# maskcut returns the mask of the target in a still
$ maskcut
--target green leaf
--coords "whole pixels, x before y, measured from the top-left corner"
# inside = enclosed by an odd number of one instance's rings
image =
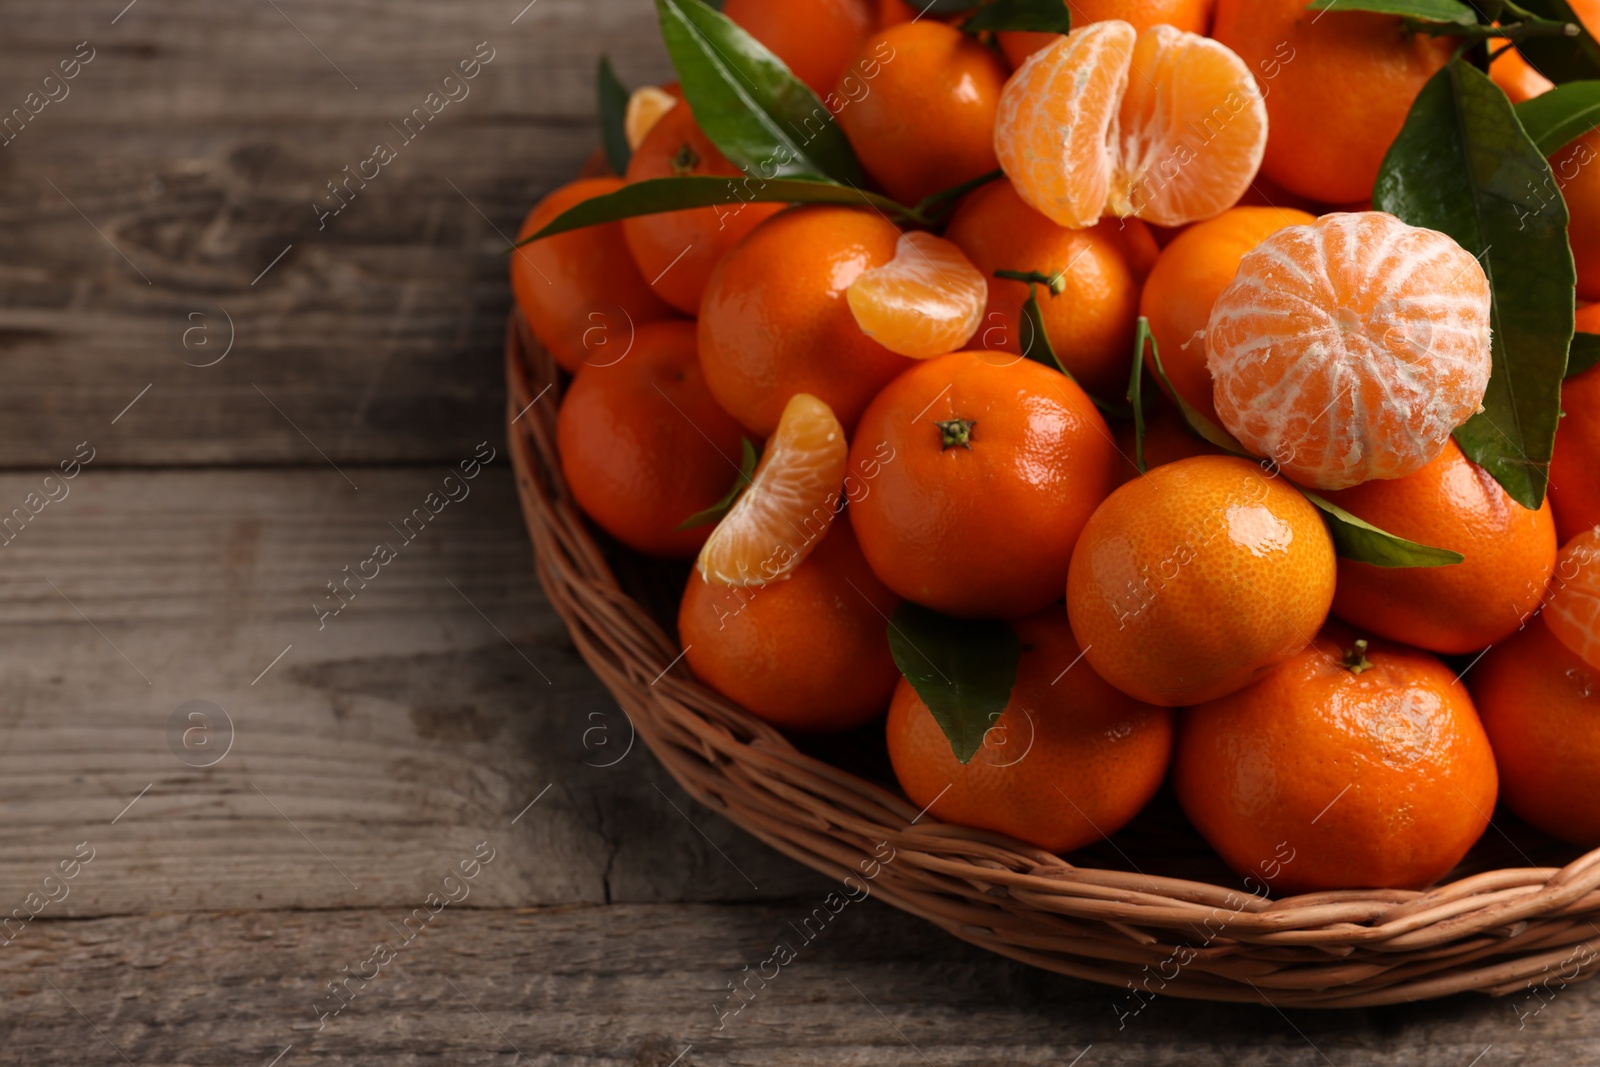
[[[1391,15],[1420,21],[1468,26],[1477,24],[1477,12],[1470,6],[1457,0],[1313,0],[1307,6],[1307,10],[1318,11],[1329,10],[1370,12]]]
[[[1600,78],[1600,47],[1586,30],[1566,0],[1522,0],[1521,7],[1537,17],[1579,27],[1580,32],[1573,36],[1545,36],[1531,37],[1518,42],[1518,50],[1530,64],[1552,81],[1559,84],[1576,80]]]
[[[824,177],[849,184],[862,184],[865,176],[843,131],[815,93],[791,73],[783,62],[727,17],[707,6],[702,0],[656,0],[664,39],[685,98],[702,130],[725,156],[748,175],[760,177]]]
[[[625,175],[631,156],[631,150],[625,132],[625,116],[630,94],[613,69],[608,57],[601,56],[597,71],[597,89],[600,131],[603,148],[612,171],[618,176]]]
[[[1157,375],[1169,396],[1174,400],[1183,418],[1190,429],[1207,442],[1232,454],[1245,458],[1256,459],[1229,433],[1187,402],[1173,385],[1166,373],[1162,363],[1158,344],[1153,333],[1149,333],[1147,320],[1142,315],[1140,320],[1144,325]]]
[[[1569,82],[1516,105],[1515,112],[1521,124],[1542,155],[1549,157],[1573,140],[1600,124],[1600,79]]]
[[[1533,510],[1544,498],[1559,410],[1560,387],[1573,328],[1574,267],[1566,232],[1568,214],[1545,158],[1523,129],[1505,93],[1480,71],[1459,59],[1443,68],[1425,84],[1383,163],[1373,193],[1374,208],[1391,212],[1410,224],[1442,231],[1478,258],[1490,281],[1493,370],[1482,409],[1454,432],[1467,457],[1484,467],[1515,500]]]
[[[676,529],[683,530],[710,524],[719,521],[732,507],[745,488],[751,484],[752,476],[759,459],[759,453],[755,445],[747,438],[741,437],[742,455],[737,477],[723,498],[714,504],[696,513],[678,525]]]
[[[1305,497],[1327,516],[1329,529],[1338,556],[1381,567],[1432,567],[1458,564],[1464,561],[1464,555],[1453,551],[1427,546],[1383,531],[1310,491],[1302,490]]]
[[[1144,366],[1143,353],[1148,344],[1154,344],[1147,317],[1140,315],[1137,321],[1135,345],[1127,399],[1131,407],[1134,422],[1135,460],[1136,469],[1142,474],[1148,471],[1144,453],[1145,424],[1142,399]]]
[[[986,31],[1034,31],[1066,34],[1072,29],[1069,6],[1061,0],[994,0],[979,8],[960,28],[966,32],[975,33]]]
[[[966,765],[982,745],[984,735],[1004,711],[1015,683],[1021,648],[1015,633],[1005,622],[947,617],[908,601],[898,607],[888,623],[889,645],[898,668],[930,710],[946,736],[958,761]]]
[[[914,212],[880,195],[826,181],[791,179],[756,182],[751,180],[708,176],[687,176],[650,179],[628,184],[611,193],[585,200],[557,216],[538,232],[518,242],[518,246],[562,232],[630,217],[705,206],[724,207],[734,213],[746,202],[866,204],[903,219],[922,221]]]
[[[1573,336],[1569,351],[1565,377],[1570,378],[1582,373],[1600,363],[1600,334],[1576,332]]]

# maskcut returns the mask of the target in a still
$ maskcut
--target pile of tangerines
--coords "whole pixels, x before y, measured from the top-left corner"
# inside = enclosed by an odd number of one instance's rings
[[[1283,892],[1429,885],[1453,869],[1488,827],[1497,807],[1573,844],[1600,846],[1600,380],[1584,325],[1599,330],[1600,223],[1600,54],[1587,23],[1505,7],[1497,24],[1454,2],[1248,0],[682,0],[657,0],[677,82],[627,91],[602,67],[604,161],[534,207],[510,263],[517,303],[540,342],[571,377],[557,419],[560,460],[571,498],[614,541],[646,555],[695,559],[677,617],[683,657],[698,680],[795,735],[885,726],[892,769],[909,800],[938,818],[1066,853],[1119,831],[1169,782],[1193,826],[1227,863]]]

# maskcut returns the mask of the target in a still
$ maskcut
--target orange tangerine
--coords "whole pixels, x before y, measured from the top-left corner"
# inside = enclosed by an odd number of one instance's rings
[[[713,530],[700,552],[696,566],[704,580],[728,586],[759,586],[787,577],[803,561],[830,527],[839,507],[848,459],[848,446],[843,429],[829,407],[814,396],[800,392],[790,398],[749,486]]]
[[[1167,769],[1173,741],[1173,712],[1143,703],[1116,690],[1085,664],[1060,606],[1011,623],[1022,646],[1016,681],[1007,704],[970,762],[960,763],[929,708],[905,679],[898,682],[885,727],[893,771],[909,799],[939,819],[1007,834],[1050,851],[1067,853],[1118,831],[1139,812],[1159,788]]]
[[[1141,32],[1158,24],[1166,24],[1190,33],[1207,34],[1215,0],[1062,0],[1070,11],[1074,26],[1116,18],[1125,21]],[[1004,31],[997,35],[1000,48],[1014,67],[1020,66],[1029,56],[1059,40],[1060,34],[1024,31]]]
[[[862,331],[892,352],[915,358],[926,358],[955,351],[963,346],[979,327],[987,298],[987,281],[954,243],[921,231],[900,235],[893,260],[860,274],[846,289],[849,306]]]
[[[611,222],[557,234],[518,248],[510,257],[510,274],[515,299],[534,334],[564,370],[575,371],[585,363],[610,364],[627,348],[639,327],[675,314],[652,290],[630,256],[621,222]],[[588,199],[617,191],[624,183],[613,177],[582,178],[552,191],[531,210],[518,233],[518,240],[531,236],[563,212]]]
[[[1020,315],[1029,290],[1027,283],[995,277],[995,271],[1033,272],[1057,279],[1060,292],[1054,295],[1041,286],[1036,293],[1047,337],[1064,366],[1091,395],[1119,397],[1125,389],[1138,309],[1140,279],[1133,263],[1152,244],[1146,227],[1136,220],[1107,219],[1086,229],[1070,229],[1057,225],[1025,203],[1009,181],[997,180],[969,194],[953,216],[945,234],[987,278],[988,302],[973,347],[1020,353],[1036,343]]]
[[[1548,629],[1564,646],[1593,668],[1600,669],[1600,528],[1591,528],[1575,537],[1563,547],[1558,557],[1549,595],[1542,614]]]
[[[843,76],[836,94],[841,102],[836,119],[854,146],[864,168],[892,198],[907,205],[996,169],[993,131],[997,102],[1007,77],[1006,65],[985,45],[953,26],[926,19],[893,25],[867,40]],[[864,81],[868,90],[850,91]]]
[[[1128,22],[1109,20],[1086,25],[1030,57],[1008,80],[996,115],[995,146],[1001,166],[1026,201],[1062,226],[1085,227],[1109,212],[1171,226],[1211,217],[1235,203],[1254,179],[1267,142],[1267,114],[1260,90],[1242,60],[1217,41],[1160,24],[1139,34]]]
[[[1553,83],[1529,64],[1515,47],[1507,47],[1500,51],[1490,63],[1489,72],[1491,77],[1513,103],[1520,103],[1539,95],[1554,87]]]
[[[1269,478],[1258,464],[1233,456],[1200,455],[1165,464],[1119,487],[1098,507],[1080,533],[1065,583],[1068,616],[1088,661],[1103,678],[1131,696],[1162,706],[1184,706],[1213,699],[1240,689],[1306,647],[1326,619],[1334,594],[1336,564],[1332,542],[1318,510],[1282,478]]]
[[[1479,409],[1491,372],[1489,283],[1479,262],[1446,234],[1410,226],[1383,212],[1325,214],[1313,224],[1279,230],[1242,258],[1235,280],[1217,297],[1205,334],[1217,413],[1224,426],[1253,453],[1272,458],[1295,481],[1318,488],[1340,489],[1374,478],[1398,478],[1420,469],[1440,453],[1451,433]]]
[[[1312,224],[1316,216],[1297,210],[1240,205],[1182,231],[1159,254],[1141,292],[1140,314],[1147,318],[1168,380],[1184,401],[1214,422],[1218,421],[1213,399],[1213,384],[1206,362],[1205,332],[1215,300],[1234,278],[1243,256],[1271,234],[1286,226]],[[1145,352],[1146,369],[1164,392],[1167,388],[1157,375],[1153,353]]]
[[[784,62],[793,74],[820,96],[828,94],[866,36],[877,27],[880,12],[872,0],[727,0],[721,11]]]

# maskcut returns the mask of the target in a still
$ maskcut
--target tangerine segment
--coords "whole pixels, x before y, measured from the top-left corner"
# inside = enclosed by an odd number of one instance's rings
[[[1600,670],[1600,528],[1592,528],[1575,537],[1565,545],[1558,557],[1550,594],[1543,611],[1548,629],[1568,649],[1591,667]]]
[[[637,150],[650,130],[664,114],[678,104],[679,97],[664,89],[652,86],[646,86],[634,90],[630,96],[624,114],[624,133],[630,149]]]
[[[1111,146],[1115,139],[1118,108],[1126,88],[1137,35],[1129,22],[1109,20],[1079,27],[1054,44],[1033,54],[1015,71],[1002,90],[995,122],[995,149],[1002,168],[1025,201],[1058,224],[1076,229],[1092,225],[1103,215],[1112,180]]]
[[[1118,114],[1110,196],[1106,206],[1117,216],[1137,216],[1157,225],[1174,226],[1211,217],[1232,206],[1249,187],[1261,164],[1267,141],[1267,113],[1262,95],[1244,60],[1220,42],[1166,25],[1156,25],[1139,35],[1131,57],[1131,72]]]
[[[798,393],[789,399],[750,485],[714,529],[701,551],[696,565],[703,579],[727,586],[759,586],[788,577],[825,535],[837,512],[848,459],[848,446],[843,428],[828,405],[810,394]]]
[[[1397,479],[1420,469],[1439,454],[1452,431],[1479,409],[1491,371],[1489,282],[1475,258],[1445,234],[1408,225],[1383,212],[1327,214],[1311,225],[1282,228],[1242,258],[1235,280],[1216,298],[1206,332],[1207,358],[1218,416],[1231,433],[1256,454],[1270,457],[1297,482],[1323,489],[1340,489],[1374,478]]]
[[[987,299],[987,280],[953,242],[919,231],[900,235],[892,261],[864,272],[849,285],[846,298],[856,321],[866,335],[897,354],[920,359],[946,354],[963,347],[980,325]]]

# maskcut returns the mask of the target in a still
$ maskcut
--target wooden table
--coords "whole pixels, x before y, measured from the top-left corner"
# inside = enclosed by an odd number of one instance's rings
[[[645,751],[577,656],[536,586],[504,456],[501,333],[508,297],[502,247],[538,194],[571,175],[594,144],[592,66],[603,49],[634,85],[666,75],[647,0],[308,1],[12,0],[0,7],[0,114],[16,108],[0,151],[0,543],[0,912],[36,916],[0,926],[0,1064],[982,1064],[1475,1064],[1600,1062],[1600,984],[1494,1003],[1480,998],[1339,1015],[1157,1001],[1119,1022],[1116,991],[1061,979],[987,955],[873,901],[851,907],[738,1013],[728,990],[830,887],[690,802]],[[329,588],[384,541],[462,459],[497,457],[334,616]],[[383,140],[399,147],[372,179],[328,193]],[[403,120],[436,92],[458,95],[402,139]],[[482,60],[469,83],[443,79],[476,54]]]

